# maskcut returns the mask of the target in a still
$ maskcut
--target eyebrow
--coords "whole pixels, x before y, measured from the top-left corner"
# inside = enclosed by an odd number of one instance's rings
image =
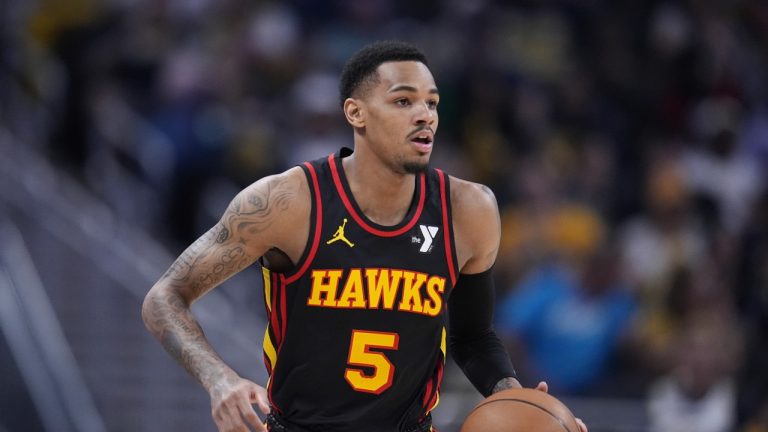
[[[397,85],[393,87],[388,90],[388,93],[393,93],[399,91],[419,92],[417,88],[409,85],[403,84],[399,85]],[[430,95],[431,94],[439,94],[439,92],[437,88],[434,87],[429,90]]]

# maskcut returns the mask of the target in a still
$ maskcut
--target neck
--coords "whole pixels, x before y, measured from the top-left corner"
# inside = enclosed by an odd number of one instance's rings
[[[397,173],[383,163],[374,155],[358,150],[360,146],[356,146],[355,152],[349,157],[342,159],[342,165],[354,198],[360,208],[369,219],[381,225],[390,226],[400,223],[406,215],[413,199],[415,188],[415,175]]]

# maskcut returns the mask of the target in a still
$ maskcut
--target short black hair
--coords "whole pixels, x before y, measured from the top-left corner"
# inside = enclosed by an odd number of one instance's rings
[[[355,53],[346,63],[342,71],[339,84],[340,100],[342,107],[345,100],[353,95],[362,85],[376,83],[378,79],[376,71],[381,64],[393,61],[416,61],[428,66],[426,56],[416,47],[408,43],[400,41],[377,41],[366,46]]]

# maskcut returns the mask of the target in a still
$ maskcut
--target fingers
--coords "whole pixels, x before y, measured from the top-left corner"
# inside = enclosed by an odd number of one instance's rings
[[[251,402],[250,398],[241,397],[237,399],[238,409],[238,414],[241,418],[245,419],[246,423],[252,427],[254,431],[261,432],[266,432],[266,428],[254,410]]]
[[[252,404],[255,403],[263,414],[269,414],[270,410],[269,400],[268,395],[266,389],[259,386],[255,386],[251,391],[250,397],[250,401]]]
[[[235,406],[231,406],[226,404],[222,404],[214,410],[213,417],[219,432],[249,432],[248,428],[243,423],[238,408]]]
[[[256,403],[264,414],[269,413],[269,405],[266,390],[252,382],[243,379],[238,385],[233,387],[220,399],[213,401],[213,407],[212,412],[214,420],[220,432],[267,432],[267,427],[261,420],[254,409],[252,403]]]
[[[581,419],[577,418],[576,417],[576,421],[578,426],[580,430],[580,432],[588,432],[588,429],[584,422]]]
[[[215,412],[213,417],[219,432],[248,432],[252,431],[261,432],[267,432],[266,425],[262,423],[256,413],[247,401],[244,405],[231,406],[223,406]]]

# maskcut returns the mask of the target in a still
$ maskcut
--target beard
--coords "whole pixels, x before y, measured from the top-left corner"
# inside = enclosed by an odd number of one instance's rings
[[[384,152],[379,153],[375,148],[374,153],[378,156],[380,161],[384,163],[392,172],[402,175],[414,175],[428,172],[430,161],[430,156],[413,157],[415,156],[404,154],[407,152],[391,154]]]
[[[429,162],[404,162],[402,165],[403,170],[408,174],[416,174],[425,173],[429,166]]]

